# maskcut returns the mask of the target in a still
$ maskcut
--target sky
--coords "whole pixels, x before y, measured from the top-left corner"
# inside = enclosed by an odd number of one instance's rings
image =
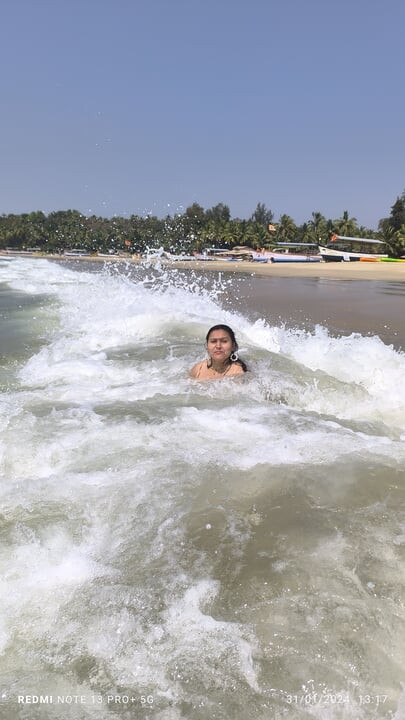
[[[87,215],[175,215],[196,201],[206,209],[223,202],[229,206],[232,217],[249,218],[260,201],[273,212],[275,220],[287,213],[300,225],[316,211],[335,220],[346,210],[362,225],[374,230],[405,188],[405,42],[405,2],[395,0],[0,0],[2,32],[0,46],[0,214],[75,209]]]

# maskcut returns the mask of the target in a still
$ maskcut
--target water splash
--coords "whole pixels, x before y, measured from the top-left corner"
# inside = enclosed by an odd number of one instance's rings
[[[402,507],[405,415],[398,393],[405,376],[404,355],[373,337],[334,338],[320,326],[313,333],[249,318],[222,306],[222,299],[239,281],[209,274],[204,277],[151,264],[143,267],[107,265],[103,271],[75,270],[53,262],[17,260],[2,270],[8,286],[37,298],[35,317],[42,317],[33,350],[9,363],[13,384],[3,384],[1,419],[2,579],[0,669],[5,680],[5,711],[15,717],[18,692],[80,692],[86,695],[153,695],[153,717],[228,718],[302,716],[302,708],[288,702],[288,695],[348,693],[352,702],[327,706],[314,702],[305,707],[306,715],[325,718],[367,718],[367,711],[357,698],[368,694],[388,696],[385,704],[374,708],[376,718],[399,712],[401,667],[403,660],[401,593],[404,579],[399,559],[405,528]],[[220,320],[232,326],[251,371],[241,382],[196,383],[188,378],[188,368],[202,356],[206,329]],[[96,717],[129,711],[103,702]],[[64,708],[55,708],[41,708],[41,717],[63,717]],[[72,708],[70,717],[91,717],[92,707]],[[37,329],[28,313],[23,322]]]

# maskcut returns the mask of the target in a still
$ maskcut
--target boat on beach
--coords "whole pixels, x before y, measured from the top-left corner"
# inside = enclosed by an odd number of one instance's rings
[[[405,257],[399,258],[384,257],[379,259],[382,262],[394,262],[405,263]]]
[[[387,258],[388,254],[379,252],[385,247],[385,242],[374,239],[339,236],[335,234],[331,238],[330,243],[324,246],[319,244],[319,251],[320,255],[325,262],[348,262],[364,260],[375,261]]]
[[[318,245],[311,243],[293,243],[281,242],[274,249],[257,251],[250,247],[246,246],[236,246],[231,249],[227,248],[208,248],[203,255],[199,254],[194,254],[194,259],[203,260],[220,260],[229,262],[244,261],[265,263],[272,262],[321,262],[321,257],[318,251]]]
[[[65,256],[70,257],[87,257],[91,255],[91,252],[85,250],[79,249],[68,249],[63,252],[64,257]]]
[[[270,251],[265,251],[253,254],[252,260],[256,262],[270,262],[275,263],[296,262],[320,262],[322,258],[318,251],[318,246],[312,243],[298,243],[280,242],[275,248]]]

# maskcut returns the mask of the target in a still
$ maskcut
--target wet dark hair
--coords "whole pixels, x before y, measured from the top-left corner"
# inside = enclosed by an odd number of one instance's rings
[[[224,324],[218,324],[210,328],[206,336],[206,342],[208,343],[211,333],[217,330],[222,330],[228,334],[232,342],[234,348],[234,352],[238,350],[238,344],[233,330],[228,326]],[[239,358],[236,360],[229,360],[233,363],[237,364],[241,366],[244,372],[247,372],[248,369],[245,363]]]

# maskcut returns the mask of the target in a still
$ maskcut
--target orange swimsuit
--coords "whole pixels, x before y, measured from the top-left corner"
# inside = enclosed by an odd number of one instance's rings
[[[223,377],[228,377],[238,375],[244,373],[243,368],[238,363],[232,362],[223,373],[217,372],[211,367],[207,367],[207,361],[205,360],[198,363],[191,369],[190,374],[194,379],[209,380],[219,379]]]

